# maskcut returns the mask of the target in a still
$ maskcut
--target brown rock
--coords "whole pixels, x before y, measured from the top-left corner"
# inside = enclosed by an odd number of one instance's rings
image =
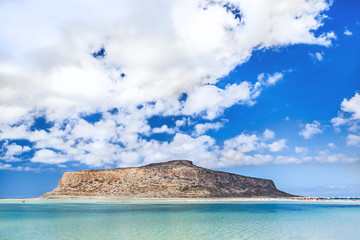
[[[151,197],[174,198],[182,197],[187,198],[213,198],[236,197],[289,197],[293,196],[277,189],[272,180],[261,179],[249,177],[223,172],[215,171],[193,165],[192,161],[184,160],[175,160],[161,163],[156,163],[140,167],[111,169],[107,170],[89,170],[64,173],[58,185],[54,190],[43,195],[43,197],[52,198],[67,196],[93,196],[116,197]]]

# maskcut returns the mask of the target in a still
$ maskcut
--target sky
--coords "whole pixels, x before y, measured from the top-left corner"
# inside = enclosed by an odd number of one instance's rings
[[[69,171],[137,166],[177,159],[187,159],[202,167],[273,180],[278,188],[289,193],[308,196],[360,196],[360,2],[355,0],[332,1],[318,0],[228,0],[173,0],[143,1],[139,0],[107,1],[90,1],[0,0],[0,198],[25,197],[36,197],[55,188],[63,173]]]

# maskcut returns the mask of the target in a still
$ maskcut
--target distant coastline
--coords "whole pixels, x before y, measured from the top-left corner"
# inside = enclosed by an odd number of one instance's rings
[[[112,198],[108,196],[105,197],[101,196],[62,196],[64,197],[50,198],[46,198],[42,197],[36,198],[16,198],[0,199],[0,203],[4,203],[8,202],[15,203],[22,203],[22,200],[25,200],[25,204],[28,203],[39,203],[46,202],[50,203],[63,202],[94,203],[133,204],[163,204],[172,203],[176,204],[197,203],[223,203],[230,202],[234,203],[239,202],[243,203],[248,202],[264,202],[268,203],[272,202],[281,203],[292,203],[290,202],[299,203],[339,203],[360,204],[360,198],[327,198],[305,197],[276,198],[259,197],[253,198],[124,198],[114,197]]]

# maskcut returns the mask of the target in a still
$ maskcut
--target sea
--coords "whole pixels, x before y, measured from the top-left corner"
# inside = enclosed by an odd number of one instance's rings
[[[243,202],[167,203],[112,203],[77,201],[28,201],[23,204],[20,200],[6,201],[1,200],[0,205],[0,240],[21,240],[84,239],[88,240],[97,239],[105,240],[109,239],[130,240],[160,240],[164,239],[175,240],[194,240],[269,239],[273,240],[282,239],[299,239],[330,240],[335,239],[360,240],[360,203],[350,203],[284,202]]]

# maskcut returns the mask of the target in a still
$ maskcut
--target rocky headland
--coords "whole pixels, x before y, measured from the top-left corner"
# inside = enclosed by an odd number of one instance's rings
[[[58,185],[54,190],[43,195],[44,198],[96,197],[117,198],[224,198],[236,198],[269,197],[273,198],[282,197],[292,197],[293,195],[278,190],[272,180],[263,179],[243,176],[235,174],[211,170],[194,165],[191,161],[185,160],[175,160],[166,162],[150,164],[142,167],[122,168],[103,170],[89,170],[70,172],[64,173]]]

